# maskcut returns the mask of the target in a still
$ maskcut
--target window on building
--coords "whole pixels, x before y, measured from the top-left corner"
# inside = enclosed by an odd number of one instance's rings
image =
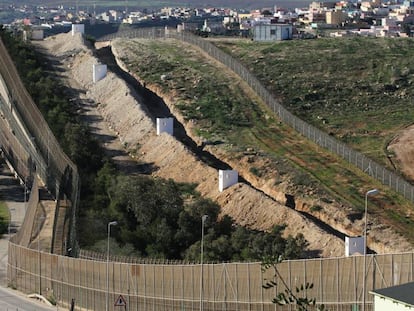
[[[276,35],[276,30],[275,29],[271,29],[270,32],[271,35]]]

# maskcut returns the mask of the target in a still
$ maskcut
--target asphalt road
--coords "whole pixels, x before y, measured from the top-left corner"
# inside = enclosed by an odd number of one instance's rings
[[[0,311],[40,311],[63,310],[67,310],[62,308],[48,306],[38,300],[30,298],[23,294],[7,287],[7,255],[9,234],[4,234],[0,240]],[[19,228],[23,221],[25,213],[25,203],[24,188],[13,175],[9,170],[3,159],[0,159],[0,200],[5,201],[10,211],[11,217],[10,235],[13,235]]]
[[[8,289],[9,288],[0,287],[0,311],[37,311],[66,310],[64,309],[58,309],[58,307],[51,307],[47,306],[43,303],[28,298],[19,292]]]

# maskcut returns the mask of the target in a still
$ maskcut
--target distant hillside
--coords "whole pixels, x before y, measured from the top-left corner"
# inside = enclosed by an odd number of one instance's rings
[[[125,7],[125,6],[137,8],[158,8],[168,6],[208,7],[212,6],[215,7],[227,7],[234,8],[257,9],[268,7],[274,7],[274,5],[284,8],[292,8],[308,6],[311,0],[277,0],[279,1],[271,0],[259,0],[255,1],[249,0],[204,0],[200,1],[194,0],[144,0],[139,2],[130,0],[115,0],[109,1],[105,0],[101,1],[87,0],[79,0],[77,3],[79,7],[91,7],[95,4],[100,7]],[[29,4],[56,5],[67,5],[74,6],[76,2],[72,0],[31,0]],[[7,0],[3,3],[27,4],[29,0],[19,0],[11,1]]]

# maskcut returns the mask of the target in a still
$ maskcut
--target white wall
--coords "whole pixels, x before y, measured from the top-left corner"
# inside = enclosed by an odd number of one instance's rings
[[[34,40],[43,40],[44,36],[44,31],[41,29],[36,29],[38,30],[33,30],[32,32],[31,39]]]
[[[387,299],[380,296],[374,295],[374,311],[407,311],[414,310],[414,309],[409,306],[405,305],[406,304],[399,303],[390,299]]]
[[[364,252],[364,237],[347,237],[346,235],[345,240],[345,256],[350,256],[357,253],[359,254],[363,254]]]
[[[101,80],[106,76],[107,72],[107,65],[103,64],[93,64],[93,82],[95,83]]]
[[[157,131],[157,135],[159,135],[164,132],[168,133],[169,135],[173,135],[173,118],[157,118],[156,121]]]
[[[84,34],[85,30],[85,25],[83,24],[72,24],[72,36],[73,36],[77,33],[79,33]]]
[[[292,25],[286,24],[260,24],[254,26],[253,31],[254,41],[276,41],[287,40],[292,39]]]
[[[237,183],[238,181],[238,172],[234,170],[219,170],[219,191],[221,192],[225,189]]]

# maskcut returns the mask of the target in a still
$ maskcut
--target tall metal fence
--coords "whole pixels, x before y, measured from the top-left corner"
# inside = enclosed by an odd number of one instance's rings
[[[11,243],[9,249],[8,283],[12,286],[26,293],[39,293],[56,301],[61,306],[67,305],[74,299],[77,310],[105,310],[107,302],[109,310],[119,310],[115,304],[121,294],[127,305],[125,310],[163,310],[167,311],[202,310],[240,311],[295,310],[292,306],[281,307],[271,303],[273,297],[285,289],[281,281],[276,279],[278,286],[268,291],[261,286],[267,280],[273,280],[274,271],[270,269],[262,273],[260,263],[184,264],[139,264],[97,260],[80,259],[39,252]],[[339,258],[289,261],[278,264],[278,270],[289,287],[294,289],[308,282],[315,286],[307,292],[308,297],[314,297],[318,303],[324,303],[330,311],[341,310],[360,310],[363,300],[364,285],[363,270],[364,260],[363,255]],[[367,305],[366,310],[372,310],[373,296],[368,293],[372,290],[409,282],[414,280],[414,253],[403,254],[367,255],[367,262],[365,290]]]
[[[174,30],[159,28],[144,28],[133,30],[123,31],[99,38],[98,41],[105,41],[117,38],[148,38],[152,39],[168,37],[178,39],[196,46],[212,57],[226,66],[239,76],[253,89],[281,120],[290,126],[305,137],[311,140],[320,146],[339,156],[372,177],[401,194],[407,199],[414,203],[414,187],[401,176],[370,159],[363,154],[353,149],[326,133],[304,121],[291,113],[282,105],[273,96],[263,85],[246,67],[233,57],[216,47],[209,41],[193,35],[187,32],[178,32]]]
[[[64,153],[40,112],[25,88],[10,56],[2,41],[0,39],[0,109],[1,113],[0,124],[1,133],[0,138],[0,144],[4,155],[12,164],[21,179],[30,185],[36,174],[58,201],[57,218],[60,211],[60,207],[65,206],[61,213],[65,213],[64,232],[68,232],[68,236],[63,240],[55,239],[51,249],[65,253],[67,248],[75,249],[75,215],[79,200],[79,175],[76,167]],[[67,208],[69,202],[70,208]],[[53,228],[57,230],[62,228]]]
[[[16,234],[11,237],[12,242],[25,247],[29,246],[32,240],[32,235],[35,222],[35,218],[37,207],[39,203],[39,193],[38,180],[36,177],[31,189],[31,193],[28,201],[26,207],[25,217],[21,226],[19,230]]]
[[[280,307],[271,303],[272,298],[285,289],[277,279],[278,286],[266,291],[261,285],[267,280],[273,279],[274,271],[268,270],[262,274],[260,263],[240,263],[169,265],[127,263],[74,258],[36,251],[20,245],[22,239],[11,240],[9,244],[8,273],[8,285],[25,293],[39,293],[62,306],[68,306],[73,300],[77,310],[120,310],[116,303],[121,296],[127,310],[238,310],[242,311],[293,310],[292,306]],[[56,189],[57,197],[61,202],[58,209],[66,208],[67,198],[74,200],[68,210],[74,213],[78,201],[79,185],[76,167],[65,156],[22,85],[7,53],[0,40],[0,74],[10,93],[9,98],[0,98],[1,110],[4,114],[0,119],[0,125],[8,134],[0,137],[3,150],[15,155],[15,160],[30,172],[29,158],[34,163],[33,172],[46,179],[50,189]],[[357,310],[362,306],[363,296],[367,298],[368,310],[372,310],[371,290],[414,281],[414,253],[382,255],[368,255],[365,261],[363,256],[323,259],[288,261],[277,265],[278,270],[291,289],[308,282],[315,285],[307,294],[327,306],[329,310]],[[290,114],[271,97],[259,92],[262,86],[251,74],[244,78],[265,100],[274,111],[294,124],[299,124],[299,120]],[[218,59],[229,57],[209,43],[186,34],[174,34],[184,40],[198,42],[199,46]],[[164,30],[146,30],[152,37],[165,36]],[[34,205],[40,199],[32,194],[29,206]],[[26,237],[30,229],[21,233]]]

